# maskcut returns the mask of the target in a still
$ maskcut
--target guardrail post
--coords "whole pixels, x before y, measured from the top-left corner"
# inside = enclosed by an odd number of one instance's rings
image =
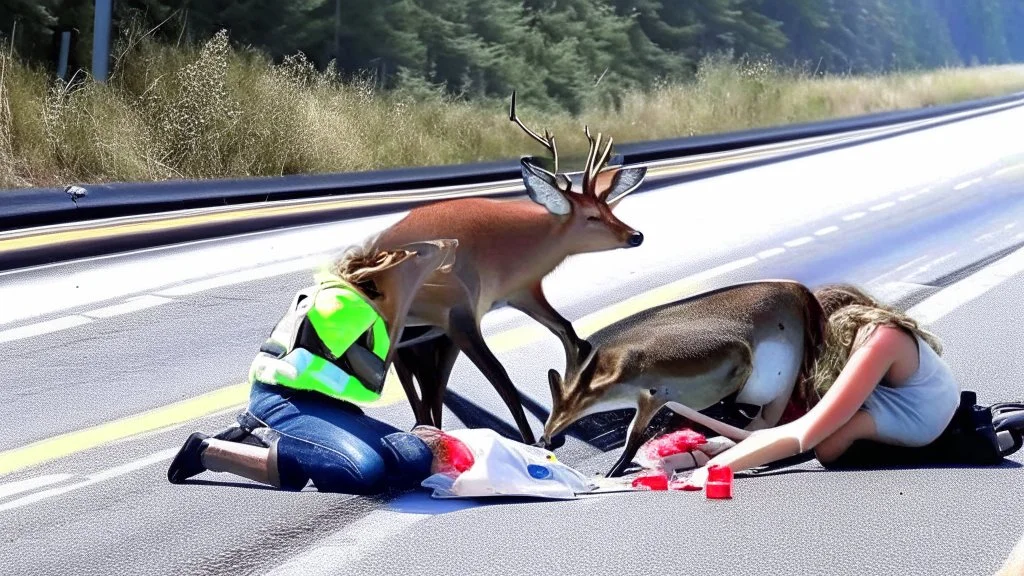
[[[61,33],[60,47],[58,61],[57,72],[57,77],[62,80],[66,80],[70,48],[71,34],[71,30],[62,30]]]
[[[110,39],[112,20],[112,0],[96,0],[94,14],[94,28],[92,73],[94,78],[97,82],[106,83],[108,74]]]

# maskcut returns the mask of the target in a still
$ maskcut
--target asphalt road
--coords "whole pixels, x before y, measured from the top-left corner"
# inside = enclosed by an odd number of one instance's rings
[[[372,499],[315,493],[284,494],[207,472],[190,486],[173,486],[164,479],[169,458],[191,430],[215,431],[232,421],[234,409],[136,436],[0,475],[0,574],[456,573],[726,571],[731,574],[905,573],[928,574],[991,574],[1024,532],[1019,494],[1021,454],[1000,468],[826,473],[813,463],[797,467],[803,472],[737,480],[733,502],[710,502],[694,493],[622,494],[571,502],[507,502],[482,506],[435,502],[420,495]],[[553,305],[581,325],[607,316],[607,307],[666,285],[678,297],[741,280],[786,277],[813,285],[838,280],[860,283],[886,299],[909,306],[946,289],[957,295],[983,265],[1024,245],[1024,140],[1024,111],[1016,110],[884,141],[637,194],[623,202],[617,213],[647,236],[642,248],[573,258],[545,281]],[[0,340],[4,347],[0,387],[0,428],[9,450],[100,425],[242,382],[251,357],[287,302],[311,277],[293,259],[339,248],[399,217],[390,216],[124,255],[0,275]],[[1024,399],[1024,338],[1018,326],[1024,314],[1024,274],[1018,274],[944,314],[932,327],[946,341],[946,357],[966,388],[978,390],[981,402]],[[557,341],[514,312],[493,313],[484,325],[513,379],[540,410],[549,404],[544,372],[561,366]],[[453,375],[445,426],[508,426],[509,415],[495,393],[466,359],[460,357]],[[604,472],[618,450],[570,437],[558,457],[585,472]],[[398,402],[368,411],[402,428],[413,424],[408,405]],[[542,411],[531,422],[540,431]]]

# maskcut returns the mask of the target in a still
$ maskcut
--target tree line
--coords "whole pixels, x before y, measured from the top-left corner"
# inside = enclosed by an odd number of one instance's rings
[[[656,83],[693,77],[703,57],[723,52],[797,66],[812,73],[860,73],[1024,61],[1024,0],[263,0],[114,0],[115,34],[133,21],[167,42],[194,42],[208,40],[218,29],[227,29],[235,44],[254,47],[275,59],[300,52],[322,69],[332,61],[341,74],[371,74],[384,89],[411,83],[463,97],[504,97],[515,87],[531,104],[578,112],[588,97],[614,103],[625,90],[649,88]],[[53,66],[56,59],[56,29],[74,29],[77,38],[71,68],[90,66],[94,0],[0,0],[0,35],[13,36],[20,56]]]

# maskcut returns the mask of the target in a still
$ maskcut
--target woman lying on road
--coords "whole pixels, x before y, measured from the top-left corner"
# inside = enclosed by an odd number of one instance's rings
[[[364,414],[354,402],[369,402],[380,397],[390,359],[391,345],[400,334],[412,297],[431,272],[449,267],[456,246],[450,241],[409,245],[405,250],[369,252],[362,248],[350,250],[315,287],[300,291],[254,359],[249,374],[251,389],[248,409],[238,416],[238,424],[212,438],[199,432],[190,435],[168,469],[169,481],[179,483],[206,470],[226,472],[285,490],[301,490],[311,481],[319,491],[374,495],[390,487],[414,487],[430,475],[440,431],[429,427],[418,427],[408,434]]]
[[[786,424],[752,433],[733,447],[720,453],[692,473],[686,485],[691,488],[704,488],[709,466],[720,465],[739,471],[767,464],[811,450],[822,464],[836,461],[856,440],[865,439],[896,446],[921,447],[934,442],[949,425],[960,403],[960,386],[941,356],[941,345],[935,337],[919,327],[913,319],[876,301],[861,291],[849,285],[831,285],[815,291],[828,319],[825,346],[804,391],[805,398],[814,399],[814,405],[806,414]]]

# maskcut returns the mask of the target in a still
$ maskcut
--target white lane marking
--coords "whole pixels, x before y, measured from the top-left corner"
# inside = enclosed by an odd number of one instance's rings
[[[905,278],[904,280],[911,278],[915,274],[926,272],[935,266],[955,256],[959,252],[955,251],[937,258],[931,261],[925,265],[921,266],[915,271]]]
[[[147,457],[105,470],[89,476],[85,480],[66,486],[51,489],[29,495],[0,505],[0,513],[32,504],[107,480],[125,475],[173,457],[177,452],[179,448],[175,447],[160,451]]]
[[[923,188],[917,192],[918,195],[922,195],[927,194],[932,191],[932,188],[928,187],[924,187],[926,188]]]
[[[749,257],[740,259],[697,273],[678,281],[671,283],[674,285],[704,281],[742,268],[757,263],[758,259],[755,257]]]
[[[845,221],[852,221],[861,218],[866,215],[866,212],[857,212],[844,216],[842,219]]]
[[[835,232],[839,230],[839,226],[828,226],[830,227],[823,228],[813,233],[817,236],[823,236]]]
[[[780,247],[776,247],[774,248],[768,249],[757,253],[757,258],[762,259],[766,259],[784,253],[786,250]]]
[[[419,522],[430,518],[435,514],[425,513],[405,512],[387,509],[378,509],[329,536],[311,548],[266,573],[267,576],[285,576],[289,575],[304,576],[336,574],[360,559],[380,552],[382,547],[386,546],[390,537],[397,536]]]
[[[995,237],[996,233],[994,232],[989,232],[974,238],[974,242],[982,242],[991,241]]]
[[[916,193],[912,193],[899,197],[898,200],[901,201],[908,201],[914,199],[917,195]]]
[[[0,343],[4,343],[17,340],[47,334],[83,325],[93,321],[92,319],[81,315],[72,315],[0,331]]]
[[[1004,230],[1010,230],[1014,228],[1017,224],[1017,222],[1013,222],[1004,226]]]
[[[790,241],[784,242],[784,246],[789,247],[795,247],[803,245],[812,242],[813,238],[809,236],[805,236]]]
[[[71,474],[53,474],[0,484],[0,499],[2,499],[24,492],[38,489],[47,486],[63,482],[73,477]]]
[[[976,178],[958,183],[954,186],[954,190],[959,191],[967,188],[981,182],[982,178],[978,177],[980,178]]]
[[[169,288],[154,293],[159,296],[179,297],[217,288],[309,270],[323,263],[323,257],[309,257],[236,272]]]
[[[118,315],[125,314],[150,308],[166,303],[173,302],[174,300],[157,296],[149,295],[144,295],[138,297],[132,298],[128,301],[123,303],[97,309],[83,313],[83,315],[94,318],[109,318]]]
[[[925,259],[929,256],[927,254],[922,256],[921,256],[910,261],[897,267],[894,271],[897,272],[904,270]]]
[[[909,310],[908,314],[923,324],[930,324],[940,319],[959,307],[979,297],[1014,276],[1024,271],[1024,249],[1020,249],[971,275],[945,288]]]
[[[991,177],[994,177],[1002,175],[1006,173],[1024,168],[1024,164],[1018,164],[1006,167],[1005,167],[996,171],[991,174]]]
[[[868,209],[871,211],[881,211],[892,207],[896,205],[896,202],[892,201],[888,201],[880,204],[878,204]]]

